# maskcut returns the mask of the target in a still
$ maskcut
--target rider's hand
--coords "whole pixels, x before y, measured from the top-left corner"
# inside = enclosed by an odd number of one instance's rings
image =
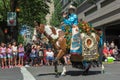
[[[67,18],[67,14],[63,14],[64,19],[66,16]]]

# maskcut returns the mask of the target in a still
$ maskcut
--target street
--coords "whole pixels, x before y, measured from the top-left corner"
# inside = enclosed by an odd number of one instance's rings
[[[116,63],[115,61],[115,63],[107,64],[103,65],[105,66],[105,73],[103,74],[101,74],[101,70],[100,66],[99,68],[91,68],[89,73],[87,74],[89,75],[82,75],[82,71],[78,69],[73,68],[69,65],[67,65],[67,72],[66,76],[60,76],[59,78],[55,78],[54,68],[53,66],[49,66],[33,67],[25,67],[27,68],[23,67],[19,68],[5,69],[4,70],[0,69],[0,80],[119,80],[120,76],[119,77],[120,73],[120,68],[119,70],[120,63]],[[62,70],[62,66],[59,66],[59,72],[63,71]]]

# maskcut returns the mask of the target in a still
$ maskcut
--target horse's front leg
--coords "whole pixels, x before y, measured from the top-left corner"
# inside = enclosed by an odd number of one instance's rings
[[[56,74],[55,73],[55,77],[59,77],[59,75],[57,65],[58,64],[57,61],[54,61],[54,70]]]
[[[59,59],[60,61],[61,62],[63,66],[63,70],[61,74],[61,75],[65,75],[66,72],[65,61],[63,57],[63,55],[66,53],[62,50],[59,50],[59,52],[56,57],[55,62],[57,62]],[[58,70],[57,67],[56,63],[55,65],[55,72]]]
[[[65,76],[66,74],[66,67],[67,66],[63,65],[63,70],[61,74],[61,76]]]
[[[65,76],[66,74],[66,66],[64,65],[66,65],[64,57],[62,57],[61,60],[61,62],[63,66],[62,69],[63,67],[62,71],[61,76]]]

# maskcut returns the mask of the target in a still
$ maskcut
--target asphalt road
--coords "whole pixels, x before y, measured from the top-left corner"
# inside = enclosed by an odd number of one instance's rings
[[[67,67],[67,72],[66,76],[61,76],[58,78],[55,77],[54,68],[53,66],[49,66],[33,67],[25,67],[27,68],[23,67],[19,68],[6,69],[2,70],[0,67],[0,80],[120,80],[120,63],[114,63],[112,64],[107,64],[103,65],[105,66],[105,73],[103,74],[101,74],[101,70],[100,66],[99,68],[91,68],[89,73],[87,74],[89,75],[82,75],[82,70],[76,69],[71,67],[71,65],[67,66],[66,69]],[[62,66],[59,66],[59,72],[63,71],[62,70]]]
[[[23,76],[21,72],[20,68],[19,68],[15,67],[17,68],[5,69],[1,69],[0,67],[0,80],[23,80]]]
[[[105,64],[105,73],[103,74],[101,74],[101,70],[100,66],[99,68],[91,68],[89,73],[87,74],[89,75],[82,75],[82,70],[77,69],[70,67],[72,66],[67,66],[67,75],[65,76],[60,76],[59,78],[55,78],[54,69],[54,67],[53,66],[49,67],[51,66],[47,66],[32,68],[31,67],[27,68],[28,72],[29,70],[35,78],[37,80],[120,80],[120,63],[116,63],[112,64]],[[59,72],[63,71],[62,70],[62,68],[60,65],[59,67]]]

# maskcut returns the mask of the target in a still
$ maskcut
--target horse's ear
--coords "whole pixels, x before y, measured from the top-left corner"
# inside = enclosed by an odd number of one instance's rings
[[[43,25],[45,24],[41,24],[40,23],[39,28],[40,33],[44,33],[45,26]]]
[[[44,27],[44,24],[40,24],[39,27]]]
[[[51,29],[54,35],[56,35],[57,34],[55,28],[53,27],[49,28]]]

